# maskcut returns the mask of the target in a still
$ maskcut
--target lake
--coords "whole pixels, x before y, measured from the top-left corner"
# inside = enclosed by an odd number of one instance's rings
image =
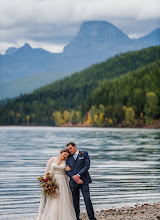
[[[127,129],[91,128],[66,128],[44,127],[0,127],[0,217],[1,220],[10,220],[35,219],[38,210],[40,199],[40,191],[36,177],[44,174],[46,164],[49,158],[53,156],[58,156],[61,149],[65,148],[66,144],[71,141],[75,142],[80,150],[85,150],[89,152],[91,163],[90,172],[93,182],[90,186],[91,197],[95,210],[99,210],[103,208],[120,207],[125,205],[130,206],[140,203],[140,204],[145,202],[150,203],[160,202],[160,130],[152,129]],[[81,197],[81,210],[85,212],[84,203]]]

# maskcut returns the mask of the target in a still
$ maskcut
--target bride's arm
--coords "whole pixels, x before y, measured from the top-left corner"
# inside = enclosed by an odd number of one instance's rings
[[[71,171],[71,169],[67,164],[65,169],[67,170],[65,171]]]
[[[45,176],[46,178],[46,174],[49,173],[51,165],[54,159],[54,157],[51,157],[47,163],[45,171]]]
[[[66,169],[66,174],[70,177],[72,178],[75,174],[72,173],[72,170],[67,171]],[[66,164],[66,166],[69,166],[68,161],[67,159]],[[71,168],[71,167],[70,166],[70,168]]]

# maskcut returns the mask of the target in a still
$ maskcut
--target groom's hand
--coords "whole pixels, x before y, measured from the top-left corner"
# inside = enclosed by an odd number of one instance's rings
[[[83,184],[83,181],[80,179],[78,179],[77,184]]]
[[[75,175],[72,177],[75,182],[77,182],[80,178],[80,176],[79,175]]]

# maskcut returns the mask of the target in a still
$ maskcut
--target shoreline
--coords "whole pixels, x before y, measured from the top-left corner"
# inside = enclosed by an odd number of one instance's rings
[[[148,125],[144,123],[137,124],[137,125],[135,124],[131,126],[129,126],[122,124],[118,124],[114,126],[97,126],[89,125],[85,122],[82,123],[82,122],[75,124],[73,124],[70,122],[65,123],[61,125],[44,125],[32,124],[28,124],[14,125],[16,124],[10,125],[0,125],[0,127],[47,127],[64,128],[106,128],[110,129],[114,128],[131,129],[160,129],[160,119],[156,119],[152,124],[148,124]]]
[[[88,125],[87,123],[83,123],[73,124],[70,122],[57,126],[54,127],[84,127],[93,128],[91,127],[96,128],[132,128],[143,129],[147,128],[148,129],[159,129],[160,127],[160,122],[159,120],[155,120],[152,124],[146,125],[148,124],[140,124],[136,126],[137,125],[129,126],[125,126],[121,124],[117,124],[116,126],[105,127],[97,126]]]
[[[115,128],[124,129],[160,129],[160,119],[156,119],[152,124],[144,124],[146,123],[138,124],[134,124],[130,126],[125,124],[119,124],[112,126],[98,126],[88,125],[86,122],[82,123],[73,124],[70,122],[65,123],[61,125],[42,124],[16,124],[18,125],[14,124],[9,125],[7,124],[0,124],[0,127],[47,127],[64,128],[102,128],[117,129]]]
[[[47,124],[49,125],[37,124],[32,123],[30,124],[24,124],[14,125],[16,124],[10,125],[0,125],[0,127],[47,127],[64,128],[96,128],[107,128],[112,129],[116,128],[129,129],[160,129],[160,119],[155,119],[152,124],[148,124],[142,123],[130,125],[131,126],[124,124],[118,124],[111,126],[100,126],[90,125],[86,123],[88,122],[80,122],[76,124],[72,124],[71,122],[67,122],[63,124],[59,125],[55,125]]]
[[[120,208],[114,208],[104,209],[100,211],[96,211],[95,214],[96,219],[99,220],[160,220],[160,203],[148,204],[150,203],[145,203],[143,204],[137,204],[133,207],[134,206],[130,207],[125,206]],[[80,219],[84,220],[88,220],[87,214],[85,213],[81,213],[80,218]]]
[[[135,127],[137,126],[129,127],[116,126],[108,127],[88,126],[80,124],[72,125],[65,125],[65,124],[60,126],[44,125],[0,125],[0,127],[43,127],[58,128],[100,128],[115,129],[158,129],[156,130],[160,129],[160,125],[156,126],[149,125],[138,127],[140,126]]]

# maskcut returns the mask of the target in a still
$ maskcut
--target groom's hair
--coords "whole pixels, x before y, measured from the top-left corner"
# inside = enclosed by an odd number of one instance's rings
[[[72,145],[73,147],[77,145],[73,142],[70,142],[65,146],[69,147],[67,146]]]

